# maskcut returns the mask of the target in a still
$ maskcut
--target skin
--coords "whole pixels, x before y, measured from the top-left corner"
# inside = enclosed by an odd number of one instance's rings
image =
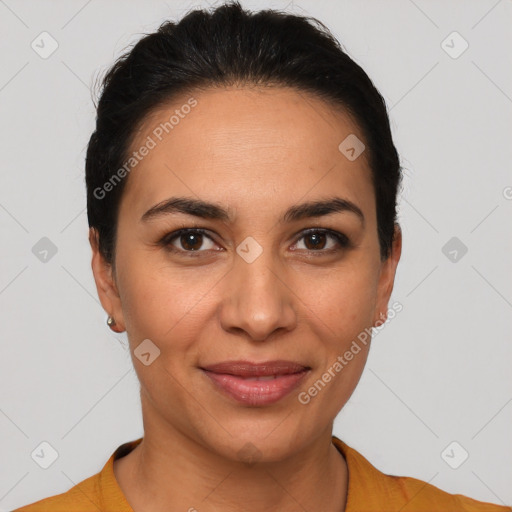
[[[306,406],[297,401],[298,393],[308,389],[350,346],[360,332],[385,318],[401,251],[401,235],[398,226],[391,255],[383,262],[380,257],[374,192],[365,153],[351,162],[337,148],[350,133],[365,140],[358,126],[346,113],[311,95],[282,87],[244,87],[204,89],[193,94],[199,104],[131,171],[120,205],[114,269],[99,253],[95,231],[91,228],[92,268],[103,308],[115,318],[117,330],[128,332],[133,363],[141,385],[144,438],[139,447],[113,464],[117,482],[135,511],[191,510],[206,511],[344,511],[346,506],[348,474],[345,460],[331,442],[333,421],[355,389],[367,359],[369,343]],[[275,404],[259,407],[242,405],[217,390],[198,367],[233,359],[260,361],[290,359],[312,368],[300,387]],[[232,222],[200,218],[181,213],[162,215],[144,223],[140,218],[149,208],[172,196],[198,198],[222,205],[235,216]],[[347,211],[289,222],[278,222],[287,208],[304,202],[329,198],[335,195],[355,203],[364,214],[364,224],[355,213]],[[195,242],[200,251],[187,251],[186,240],[174,239],[175,254],[157,243],[163,236],[184,227],[202,227],[212,235]],[[138,149],[154,128],[188,100],[189,94],[153,112],[137,133],[131,149]],[[345,249],[329,236],[321,237],[319,246],[301,232],[309,228],[330,229],[347,235],[352,245]],[[264,249],[261,255],[250,264],[237,254],[236,247],[249,235]],[[160,356],[146,367],[132,352],[146,338],[160,348]],[[257,463],[245,463],[238,452],[251,442],[258,455]]]

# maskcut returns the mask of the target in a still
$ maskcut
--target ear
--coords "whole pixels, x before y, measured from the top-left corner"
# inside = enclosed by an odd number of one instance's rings
[[[92,251],[92,258],[91,265],[98,294],[101,303],[106,312],[114,318],[115,323],[111,328],[116,332],[121,332],[125,330],[125,327],[120,298],[112,267],[112,265],[106,261],[99,249],[99,236],[98,231],[94,228],[89,228],[89,240]]]
[[[375,311],[374,321],[374,325],[380,326],[386,321],[388,314],[388,303],[393,289],[397,265],[400,259],[402,248],[402,232],[399,225],[395,223],[394,235],[390,254],[386,260],[382,261],[380,274],[378,284],[378,294]]]

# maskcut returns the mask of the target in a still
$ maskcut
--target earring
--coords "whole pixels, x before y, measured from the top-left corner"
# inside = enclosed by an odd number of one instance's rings
[[[107,325],[113,330],[114,330],[113,327],[115,324],[115,320],[110,314],[107,319]]]

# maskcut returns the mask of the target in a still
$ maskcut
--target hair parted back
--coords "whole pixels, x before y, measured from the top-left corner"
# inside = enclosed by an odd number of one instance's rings
[[[129,157],[129,150],[138,128],[148,115],[177,96],[194,90],[239,84],[288,86],[317,96],[334,105],[343,108],[357,123],[363,133],[375,192],[379,243],[382,260],[389,256],[397,220],[396,202],[401,179],[399,157],[393,142],[384,100],[364,70],[347,55],[340,44],[323,24],[314,18],[283,13],[275,10],[252,12],[243,9],[237,0],[222,5],[212,10],[196,9],[191,11],[178,22],[166,21],[153,33],[144,35],[132,48],[118,58],[103,79],[97,107],[96,127],[89,140],[86,157],[87,210],[89,226],[97,229],[100,250],[107,262],[114,264],[117,216],[126,178],[100,199],[93,192],[107,182]]]

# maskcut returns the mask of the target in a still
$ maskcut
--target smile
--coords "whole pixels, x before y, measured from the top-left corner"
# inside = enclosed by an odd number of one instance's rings
[[[254,406],[270,405],[282,399],[295,389],[309,372],[310,368],[293,362],[280,360],[262,363],[253,363],[242,361],[225,362],[205,367],[201,369],[218,391],[245,405]]]

